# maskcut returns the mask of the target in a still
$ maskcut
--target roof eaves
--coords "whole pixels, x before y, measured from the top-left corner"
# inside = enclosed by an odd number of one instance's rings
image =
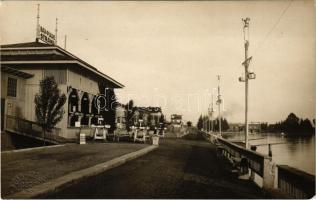
[[[57,49],[61,51],[69,56],[78,62],[78,64],[90,70],[104,78],[111,81],[112,82],[120,88],[126,87],[125,86],[107,75],[98,70],[94,67],[82,60],[76,56],[58,46],[44,46],[42,47],[7,47],[9,48],[4,47],[4,49],[2,46],[1,50],[10,50],[27,49]]]

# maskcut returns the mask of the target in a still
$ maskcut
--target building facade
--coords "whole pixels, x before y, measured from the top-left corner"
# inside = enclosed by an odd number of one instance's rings
[[[157,127],[159,123],[163,123],[164,121],[162,110],[160,107],[137,107],[134,109],[136,109],[132,118],[133,122],[134,122],[134,126],[142,126]]]
[[[261,129],[262,123],[260,122],[250,122],[248,125],[248,129],[250,133],[257,133],[262,132],[262,127]],[[245,130],[245,124],[241,123],[230,123],[229,126],[229,130],[227,131],[236,132],[244,132]]]
[[[102,124],[102,117],[100,114],[100,109],[96,105],[97,98],[101,95],[107,94],[104,90],[109,89],[124,88],[122,84],[101,72],[96,68],[58,46],[37,42],[32,42],[28,43],[23,43],[7,45],[1,45],[1,101],[3,125],[5,130],[6,125],[6,116],[11,116],[28,120],[34,122],[36,121],[34,97],[39,91],[39,82],[48,76],[53,76],[55,80],[59,85],[60,92],[66,94],[67,100],[64,106],[65,113],[62,121],[57,124],[57,128],[61,129],[61,136],[67,138],[73,138],[77,137],[79,127],[84,132],[90,133],[92,125]],[[79,124],[80,127],[75,126]]]
[[[121,129],[125,129],[126,127],[126,118],[127,112],[124,105],[123,105],[119,103],[118,103],[116,107],[116,124],[117,128]]]
[[[176,114],[172,114],[171,117],[171,125],[175,126],[173,127],[178,127],[182,126],[182,115]]]

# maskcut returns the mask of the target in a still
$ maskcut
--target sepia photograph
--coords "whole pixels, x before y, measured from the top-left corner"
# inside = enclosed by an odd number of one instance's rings
[[[316,96],[316,0],[261,0],[141,1],[90,1],[86,0],[36,1],[16,1],[0,0],[1,129],[1,199],[311,199],[315,198],[315,128]]]

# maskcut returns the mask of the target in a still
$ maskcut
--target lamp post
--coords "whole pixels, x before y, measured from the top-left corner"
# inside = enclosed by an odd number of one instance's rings
[[[213,94],[212,95],[212,101],[210,106],[208,110],[208,113],[210,121],[210,132],[213,132],[213,117],[214,107],[214,103],[213,105],[214,101]]]
[[[239,81],[241,82],[245,82],[245,147],[248,148],[249,148],[248,139],[248,133],[249,129],[248,120],[248,80],[251,79],[255,79],[256,77],[255,73],[251,72],[248,71],[249,65],[252,58],[253,57],[248,57],[249,39],[249,24],[250,18],[244,18],[242,19],[243,23],[244,43],[245,53],[245,60],[242,64],[245,68],[245,76],[243,77],[239,77]],[[245,33],[247,32],[248,34]]]
[[[220,91],[220,75],[217,75],[218,79],[218,98],[216,103],[217,103],[219,111],[218,115],[219,121],[219,134],[221,137],[221,105],[222,101]]]

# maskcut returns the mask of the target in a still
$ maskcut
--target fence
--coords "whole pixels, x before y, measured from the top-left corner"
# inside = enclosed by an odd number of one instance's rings
[[[270,157],[248,149],[233,143],[227,140],[212,134],[208,134],[210,135],[212,141],[216,141],[217,142],[222,146],[223,154],[225,156],[229,158],[246,158],[248,162],[249,166],[249,167],[252,171],[252,172],[257,174],[261,177],[263,181],[262,186],[267,189],[275,187],[274,186],[274,176],[275,166]]]
[[[6,115],[6,124],[5,129],[8,131],[14,132],[19,134],[28,136],[41,140],[43,140],[43,135],[41,126],[35,122],[15,117],[15,116]],[[62,130],[58,128],[54,128],[51,132],[46,132],[45,137],[45,141],[53,143],[61,143],[66,141],[63,137],[60,137],[61,131]]]
[[[315,194],[315,176],[306,173],[300,170],[290,167],[286,165],[278,165],[278,178],[277,176],[278,182],[278,189],[282,191],[282,193],[287,194],[290,198],[308,199],[314,196]]]
[[[210,138],[212,142],[216,142],[220,144],[223,150],[223,155],[227,157],[233,157],[246,158],[248,161],[250,169],[257,174],[262,177],[263,181],[263,188],[268,189],[272,189],[277,188],[285,195],[292,198],[298,198],[303,199],[310,198],[315,195],[315,176],[306,173],[302,171],[295,168],[290,167],[286,165],[275,165],[272,161],[271,157],[259,153],[245,148],[215,135],[211,134],[207,134]]]

